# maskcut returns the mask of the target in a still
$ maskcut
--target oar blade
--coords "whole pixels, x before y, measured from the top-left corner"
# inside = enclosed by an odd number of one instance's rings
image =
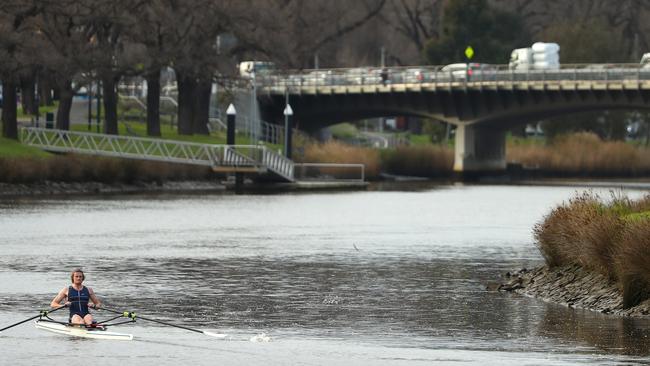
[[[225,339],[227,336],[227,334],[216,333],[208,331],[202,331],[203,334],[213,337],[221,339]]]

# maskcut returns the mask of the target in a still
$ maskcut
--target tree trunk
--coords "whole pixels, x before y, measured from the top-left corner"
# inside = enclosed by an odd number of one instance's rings
[[[193,132],[198,134],[209,135],[209,130],[208,126],[209,120],[209,108],[211,93],[211,80],[202,80],[196,84],[196,95],[194,104],[195,108],[193,116],[194,117],[193,124]]]
[[[32,75],[27,76],[20,76],[20,85],[22,98],[21,99],[21,104],[23,109],[23,113],[26,114],[36,115],[38,112],[38,107],[36,101],[35,79]]]
[[[102,85],[105,122],[104,125],[104,134],[118,135],[118,132],[117,100],[118,101],[116,88],[119,78],[113,75],[102,77]]]
[[[178,134],[183,135],[192,135],[193,128],[194,105],[194,101],[196,93],[197,84],[193,77],[188,77],[178,72],[177,73],[178,97]]]
[[[146,75],[147,89],[147,110],[146,108],[147,132],[147,136],[161,136],[160,115],[160,69]]]
[[[63,130],[70,130],[70,113],[73,99],[74,95],[74,91],[72,88],[72,83],[70,80],[66,80],[63,85],[58,88],[59,98],[59,105],[57,110],[56,121],[56,128]]]
[[[2,118],[3,125],[2,136],[8,138],[18,140],[17,119],[17,108],[16,104],[17,98],[16,85],[15,81],[7,79],[3,79],[2,86],[3,84]]]
[[[52,83],[50,79],[47,75],[43,74],[39,78],[38,90],[40,106],[53,106],[52,91]]]

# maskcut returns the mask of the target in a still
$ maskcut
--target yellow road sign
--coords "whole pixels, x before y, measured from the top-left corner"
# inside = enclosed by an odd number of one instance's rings
[[[471,59],[473,57],[474,53],[474,51],[472,47],[471,46],[467,46],[467,48],[465,50],[465,54],[468,59]]]

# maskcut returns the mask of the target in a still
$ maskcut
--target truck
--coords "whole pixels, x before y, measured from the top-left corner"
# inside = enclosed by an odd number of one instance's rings
[[[532,48],[520,48],[518,49],[514,49],[511,53],[509,64],[509,70],[527,70],[532,67],[533,59]]]
[[[560,68],[559,57],[560,46],[556,43],[535,42],[531,47],[515,49],[511,53],[511,57],[509,63],[509,70],[556,70]]]
[[[273,62],[263,61],[242,61],[237,66],[240,76],[246,78],[252,78],[254,74],[267,73],[271,72],[275,69],[275,65]]]

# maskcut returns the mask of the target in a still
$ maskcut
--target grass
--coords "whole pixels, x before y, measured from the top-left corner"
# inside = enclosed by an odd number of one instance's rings
[[[225,144],[227,140],[226,131],[215,131],[207,135],[182,135],[178,134],[176,127],[161,124],[160,128],[161,130],[161,139],[199,143],[214,144]],[[135,136],[149,138],[159,138],[157,137],[152,137],[147,135],[146,124],[135,122],[118,122],[118,134],[122,136]],[[87,125],[77,124],[71,126],[71,131],[84,132],[88,132],[96,133],[96,127],[93,123],[89,132]],[[236,140],[237,144],[250,144],[250,138],[244,134],[236,134]]]
[[[43,158],[46,157],[51,156],[51,154],[43,151],[40,149],[22,144],[15,140],[0,137],[0,156],[7,158],[35,157],[39,157]]]
[[[617,282],[623,296],[624,306],[628,308],[650,298],[650,194],[636,201],[631,200],[624,196],[614,196],[608,201],[592,193],[584,193],[555,208],[539,223],[533,228],[538,247],[550,267],[572,264],[576,264],[586,269],[600,273]]]
[[[54,101],[53,105],[49,106],[40,106],[39,108],[40,118],[43,122],[44,124],[46,113],[51,112],[55,112],[57,111],[59,102],[58,101]],[[18,106],[17,111],[17,118],[20,119],[30,118],[34,116],[30,113],[26,113],[21,106]]]

